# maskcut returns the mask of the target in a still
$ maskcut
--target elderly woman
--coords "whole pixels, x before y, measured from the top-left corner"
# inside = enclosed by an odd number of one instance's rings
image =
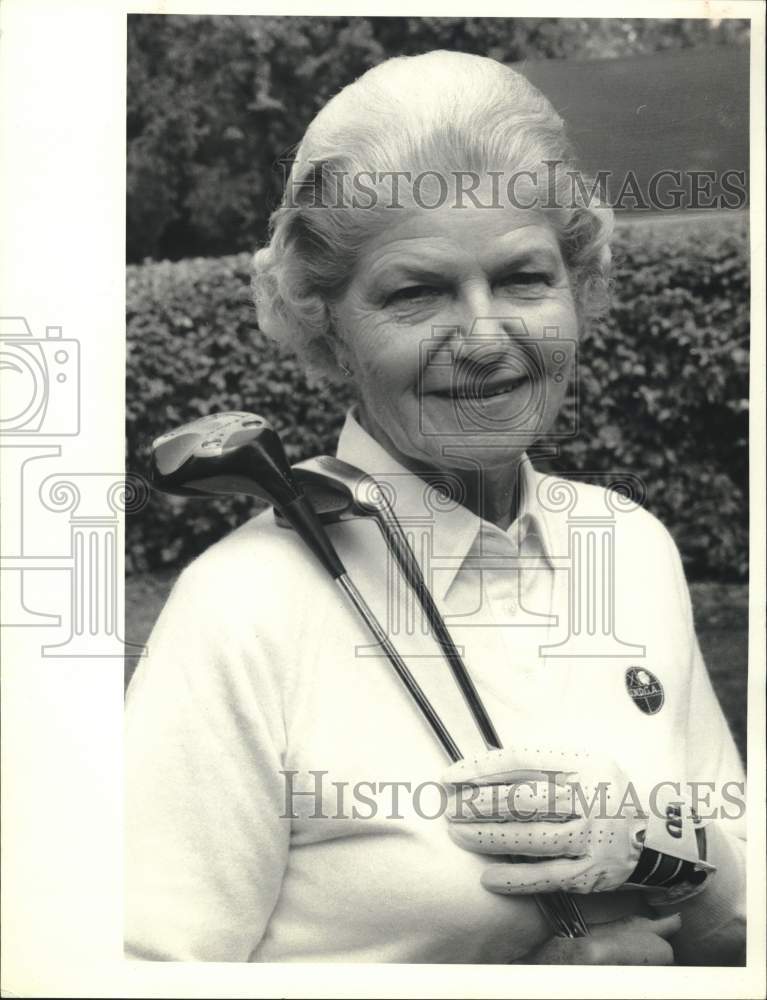
[[[506,749],[486,749],[428,631],[413,615],[412,594],[397,584],[375,525],[351,520],[328,528],[342,558],[466,756],[451,768],[381,653],[305,549],[267,510],[214,546],[182,573],[149,641],[149,654],[129,689],[127,743],[127,950],[132,957],[169,960],[651,964],[740,962],[744,945],[744,841],[741,764],[701,660],[679,555],[668,533],[649,513],[601,488],[541,476],[526,455],[536,441],[554,447],[579,336],[606,296],[611,219],[574,168],[560,117],[523,76],[487,58],[436,52],[384,62],[341,92],[314,119],[301,143],[268,246],[256,253],[254,280],[260,327],[299,354],[312,376],[354,383],[358,400],[347,416],[336,454],[369,473],[387,490]],[[577,940],[557,937],[535,900],[559,890],[573,893],[592,932]]]

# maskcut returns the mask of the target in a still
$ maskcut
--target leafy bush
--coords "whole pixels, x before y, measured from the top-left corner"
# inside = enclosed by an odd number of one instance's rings
[[[695,224],[664,221],[621,227],[616,237],[613,306],[609,315],[584,334],[579,357],[579,432],[550,464],[555,471],[601,482],[599,473],[631,472],[641,477],[647,489],[646,504],[674,533],[690,577],[740,581],[747,576],[747,459],[749,299],[748,238],[745,220],[720,218]],[[158,433],[195,417],[225,409],[253,410],[268,415],[282,435],[290,461],[332,450],[351,396],[349,390],[309,388],[295,361],[282,356],[257,328],[249,290],[250,256],[246,255],[129,266],[127,281],[127,414],[128,468],[145,471],[149,444]],[[142,570],[184,563],[246,517],[253,505],[246,500],[195,502],[156,497],[128,522],[129,569]]]
[[[128,16],[127,159],[127,248],[129,261],[223,254],[246,250],[265,237],[267,218],[282,192],[286,159],[314,116],[338,90],[390,56],[415,54],[441,48],[490,56],[502,62],[556,59],[601,59],[717,45],[748,45],[749,21],[726,19],[443,17],[258,16],[137,14]],[[687,159],[699,161],[701,137]]]

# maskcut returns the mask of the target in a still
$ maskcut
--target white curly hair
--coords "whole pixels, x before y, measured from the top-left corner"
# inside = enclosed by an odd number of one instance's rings
[[[538,205],[556,232],[569,275],[581,321],[602,310],[606,301],[613,219],[611,209],[594,198],[591,181],[579,172],[563,121],[545,97],[518,72],[488,57],[438,50],[417,56],[392,58],[376,66],[335,95],[310,123],[296,154],[282,201],[270,219],[270,243],[256,252],[253,261],[253,289],[260,329],[298,357],[310,378],[340,379],[332,314],[332,302],[343,294],[363,244],[392,220],[392,195],[362,202],[359,190],[351,190],[337,178],[362,177],[382,191],[382,175],[401,172],[469,171],[480,175],[494,169],[519,175],[528,170],[537,176],[543,163],[555,161],[562,167],[553,174],[558,187],[553,201],[551,189]]]

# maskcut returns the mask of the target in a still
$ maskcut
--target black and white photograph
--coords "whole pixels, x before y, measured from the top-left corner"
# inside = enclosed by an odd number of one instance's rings
[[[3,26],[7,81],[73,115],[30,130],[47,154],[40,168],[8,153],[3,174],[8,259],[0,333],[2,360],[4,713],[13,713],[3,761],[7,929],[13,930],[3,991],[7,996],[762,996],[764,987],[764,11],[753,3],[533,7],[468,15],[458,10],[275,13],[250,6],[72,7],[74,45],[64,58],[54,41],[65,7],[33,17],[15,0]],[[59,247],[42,249],[35,285],[29,257],[54,204]],[[22,39],[43,33],[39,77],[18,54]],[[32,936],[46,942],[58,925],[63,936],[31,972]],[[32,114],[7,92],[10,137]],[[57,60],[71,68],[55,98]],[[21,206],[38,201],[36,231]]]

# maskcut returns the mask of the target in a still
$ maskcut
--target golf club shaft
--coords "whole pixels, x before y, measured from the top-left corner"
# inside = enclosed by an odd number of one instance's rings
[[[424,579],[414,553],[393,509],[386,505],[376,513],[376,521],[388,547],[410,587],[414,592],[465,699],[478,728],[488,748],[502,748],[502,743],[469,674],[465,664],[450,635]],[[536,897],[539,907],[559,936],[580,937],[589,934],[588,927],[575,900],[566,893],[561,891]]]
[[[393,644],[373,612],[349,576],[309,498],[298,492],[293,499],[281,507],[282,513],[317,557],[327,572],[340,586],[373,636],[377,639],[388,659],[451,760],[456,761],[462,756],[457,746],[432,705]]]
[[[502,743],[461,656],[452,639],[424,579],[412,548],[394,512],[387,506],[376,515],[376,521],[389,549],[409,585],[414,592],[450,668],[454,678],[465,699],[471,714],[488,748],[502,748]]]
[[[451,761],[455,762],[463,756],[423,691],[389,638],[378,620],[348,575],[344,573],[335,579],[338,584],[345,593],[372,634],[380,643],[390,662],[440,742]]]
[[[469,708],[476,725],[488,747],[500,748],[502,744],[440,613],[427,587],[412,549],[391,505],[385,502],[373,512],[377,524],[407,583],[415,593]],[[459,750],[415,679],[336,556],[336,571],[330,571],[381,646],[451,760],[456,761],[462,757]],[[576,902],[562,891],[536,898],[539,907],[559,936],[578,937],[589,933]],[[308,498],[303,497],[296,506],[312,508],[301,519],[305,541],[317,531],[324,535],[324,530]],[[296,520],[289,509],[283,508],[283,515],[297,528]]]

